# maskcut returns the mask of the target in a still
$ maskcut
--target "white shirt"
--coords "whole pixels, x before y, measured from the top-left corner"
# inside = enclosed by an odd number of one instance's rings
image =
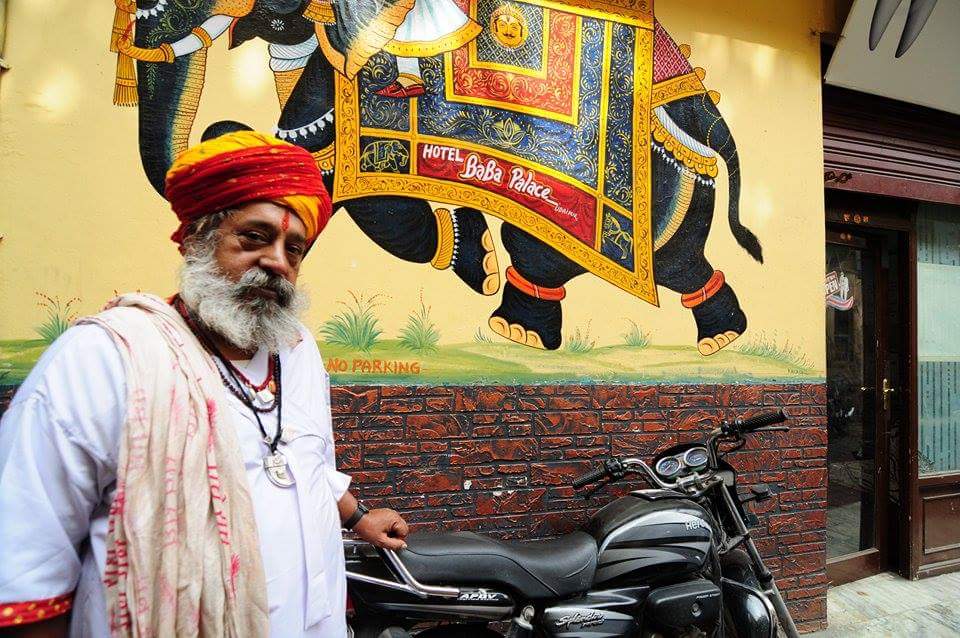
[[[109,636],[103,582],[108,513],[114,494],[119,441],[126,414],[126,382],[121,357],[107,332],[94,324],[71,327],[43,355],[16,394],[0,423],[0,604],[44,600],[75,591],[70,636]],[[292,349],[281,351],[283,432],[281,447],[297,484],[287,489],[272,485],[263,469],[262,459],[268,450],[251,411],[228,392],[258,529],[267,588],[271,635],[283,637],[335,638],[346,635],[344,559],[337,502],[350,484],[350,477],[336,471],[329,397],[329,380],[314,340],[304,328],[302,341]],[[242,372],[256,384],[267,374],[267,352],[261,349]],[[275,435],[276,411],[260,416],[268,435]]]

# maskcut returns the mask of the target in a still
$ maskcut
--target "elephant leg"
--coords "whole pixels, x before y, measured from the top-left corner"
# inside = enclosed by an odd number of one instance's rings
[[[685,294],[682,299],[685,306],[691,308],[698,328],[697,348],[702,355],[707,356],[714,354],[732,343],[746,330],[747,321],[733,290],[725,281],[722,271],[714,271],[704,285],[692,293]]]
[[[438,269],[452,268],[458,277],[479,294],[494,295],[499,290],[499,268],[492,237],[482,214],[470,208],[458,208],[452,211],[446,208],[432,209],[427,201],[407,197],[383,196],[363,198],[346,203],[347,212],[364,233],[380,246],[396,257],[416,263],[429,263]]]
[[[452,268],[459,278],[475,291],[486,296],[494,295],[500,288],[499,266],[492,237],[483,214],[472,208],[460,207],[451,211],[445,208],[439,208],[434,211],[438,230],[438,241],[436,251],[430,263],[437,269]]]
[[[508,271],[501,304],[490,316],[489,325],[494,332],[517,343],[543,349],[556,350],[562,341],[562,313],[561,300],[564,294],[563,286],[572,278],[585,272],[585,269],[529,234],[509,224],[504,224],[501,233],[504,244],[511,258],[512,266]]]
[[[705,257],[704,246],[710,227],[714,202],[713,185],[697,182],[691,197],[683,196],[684,189],[679,187],[677,196],[658,198],[656,215],[664,221],[658,225],[663,229],[655,243],[655,282],[681,294],[681,303],[692,311],[698,329],[697,346],[700,353],[706,356],[714,354],[736,340],[746,329],[747,321],[734,292],[721,272],[715,270]],[[675,170],[668,167],[662,170],[658,184],[672,183],[667,171]],[[680,184],[683,180],[682,172],[676,181]]]
[[[673,143],[686,147],[691,152],[708,160],[719,156],[726,163],[728,179],[728,223],[734,238],[753,258],[762,263],[762,247],[757,237],[740,221],[740,201],[741,179],[738,150],[730,130],[709,95],[705,93],[673,101],[654,110],[657,120],[678,135]]]
[[[714,354],[731,343],[745,332],[747,325],[747,319],[732,288],[725,280],[723,273],[715,270],[702,254],[688,260],[679,260],[675,263],[678,267],[657,277],[657,283],[682,294],[681,303],[692,311],[698,329],[697,348],[701,354],[707,356]]]

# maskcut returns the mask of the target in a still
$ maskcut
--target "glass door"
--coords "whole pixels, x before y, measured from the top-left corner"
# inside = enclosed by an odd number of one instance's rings
[[[828,472],[827,545],[828,575],[835,584],[852,581],[881,571],[881,542],[885,521],[882,515],[886,500],[886,463],[877,463],[885,457],[885,399],[890,397],[890,382],[885,373],[884,316],[879,310],[884,307],[884,284],[879,247],[866,236],[850,232],[827,232],[825,294],[828,414]]]

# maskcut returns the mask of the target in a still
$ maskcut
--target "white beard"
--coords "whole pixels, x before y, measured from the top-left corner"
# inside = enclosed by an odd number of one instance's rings
[[[305,293],[281,277],[270,274],[258,267],[251,268],[236,282],[231,281],[224,275],[216,262],[214,255],[217,239],[213,238],[210,242],[189,251],[180,273],[180,295],[186,305],[204,327],[220,336],[233,346],[245,351],[254,351],[261,347],[276,353],[281,347],[294,345],[301,339],[301,325],[298,318],[310,303]],[[251,289],[266,288],[276,293],[278,299],[269,299],[249,294]]]

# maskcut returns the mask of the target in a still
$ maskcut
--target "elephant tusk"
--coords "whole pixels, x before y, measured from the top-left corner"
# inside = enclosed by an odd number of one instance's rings
[[[171,44],[176,57],[190,54],[202,48],[209,48],[215,40],[219,37],[228,29],[234,18],[227,15],[214,15],[203,22],[199,27],[195,27],[189,35]]]
[[[306,40],[300,43],[292,45],[271,44],[267,47],[270,55],[270,69],[275,72],[283,72],[298,69],[305,67],[310,57],[319,46],[317,38],[315,33]]]
[[[190,54],[202,49],[209,48],[215,39],[224,33],[233,21],[232,16],[218,15],[208,19],[200,26],[193,29],[189,35],[171,44],[164,43],[154,48],[147,48],[139,47],[133,44],[130,29],[118,39],[118,51],[138,61],[172,63],[178,57]]]
[[[118,39],[117,46],[119,52],[135,60],[146,62],[161,62],[170,63],[174,62],[176,56],[171,46],[165,43],[155,48],[145,48],[136,46],[131,43],[129,35],[126,35]]]

